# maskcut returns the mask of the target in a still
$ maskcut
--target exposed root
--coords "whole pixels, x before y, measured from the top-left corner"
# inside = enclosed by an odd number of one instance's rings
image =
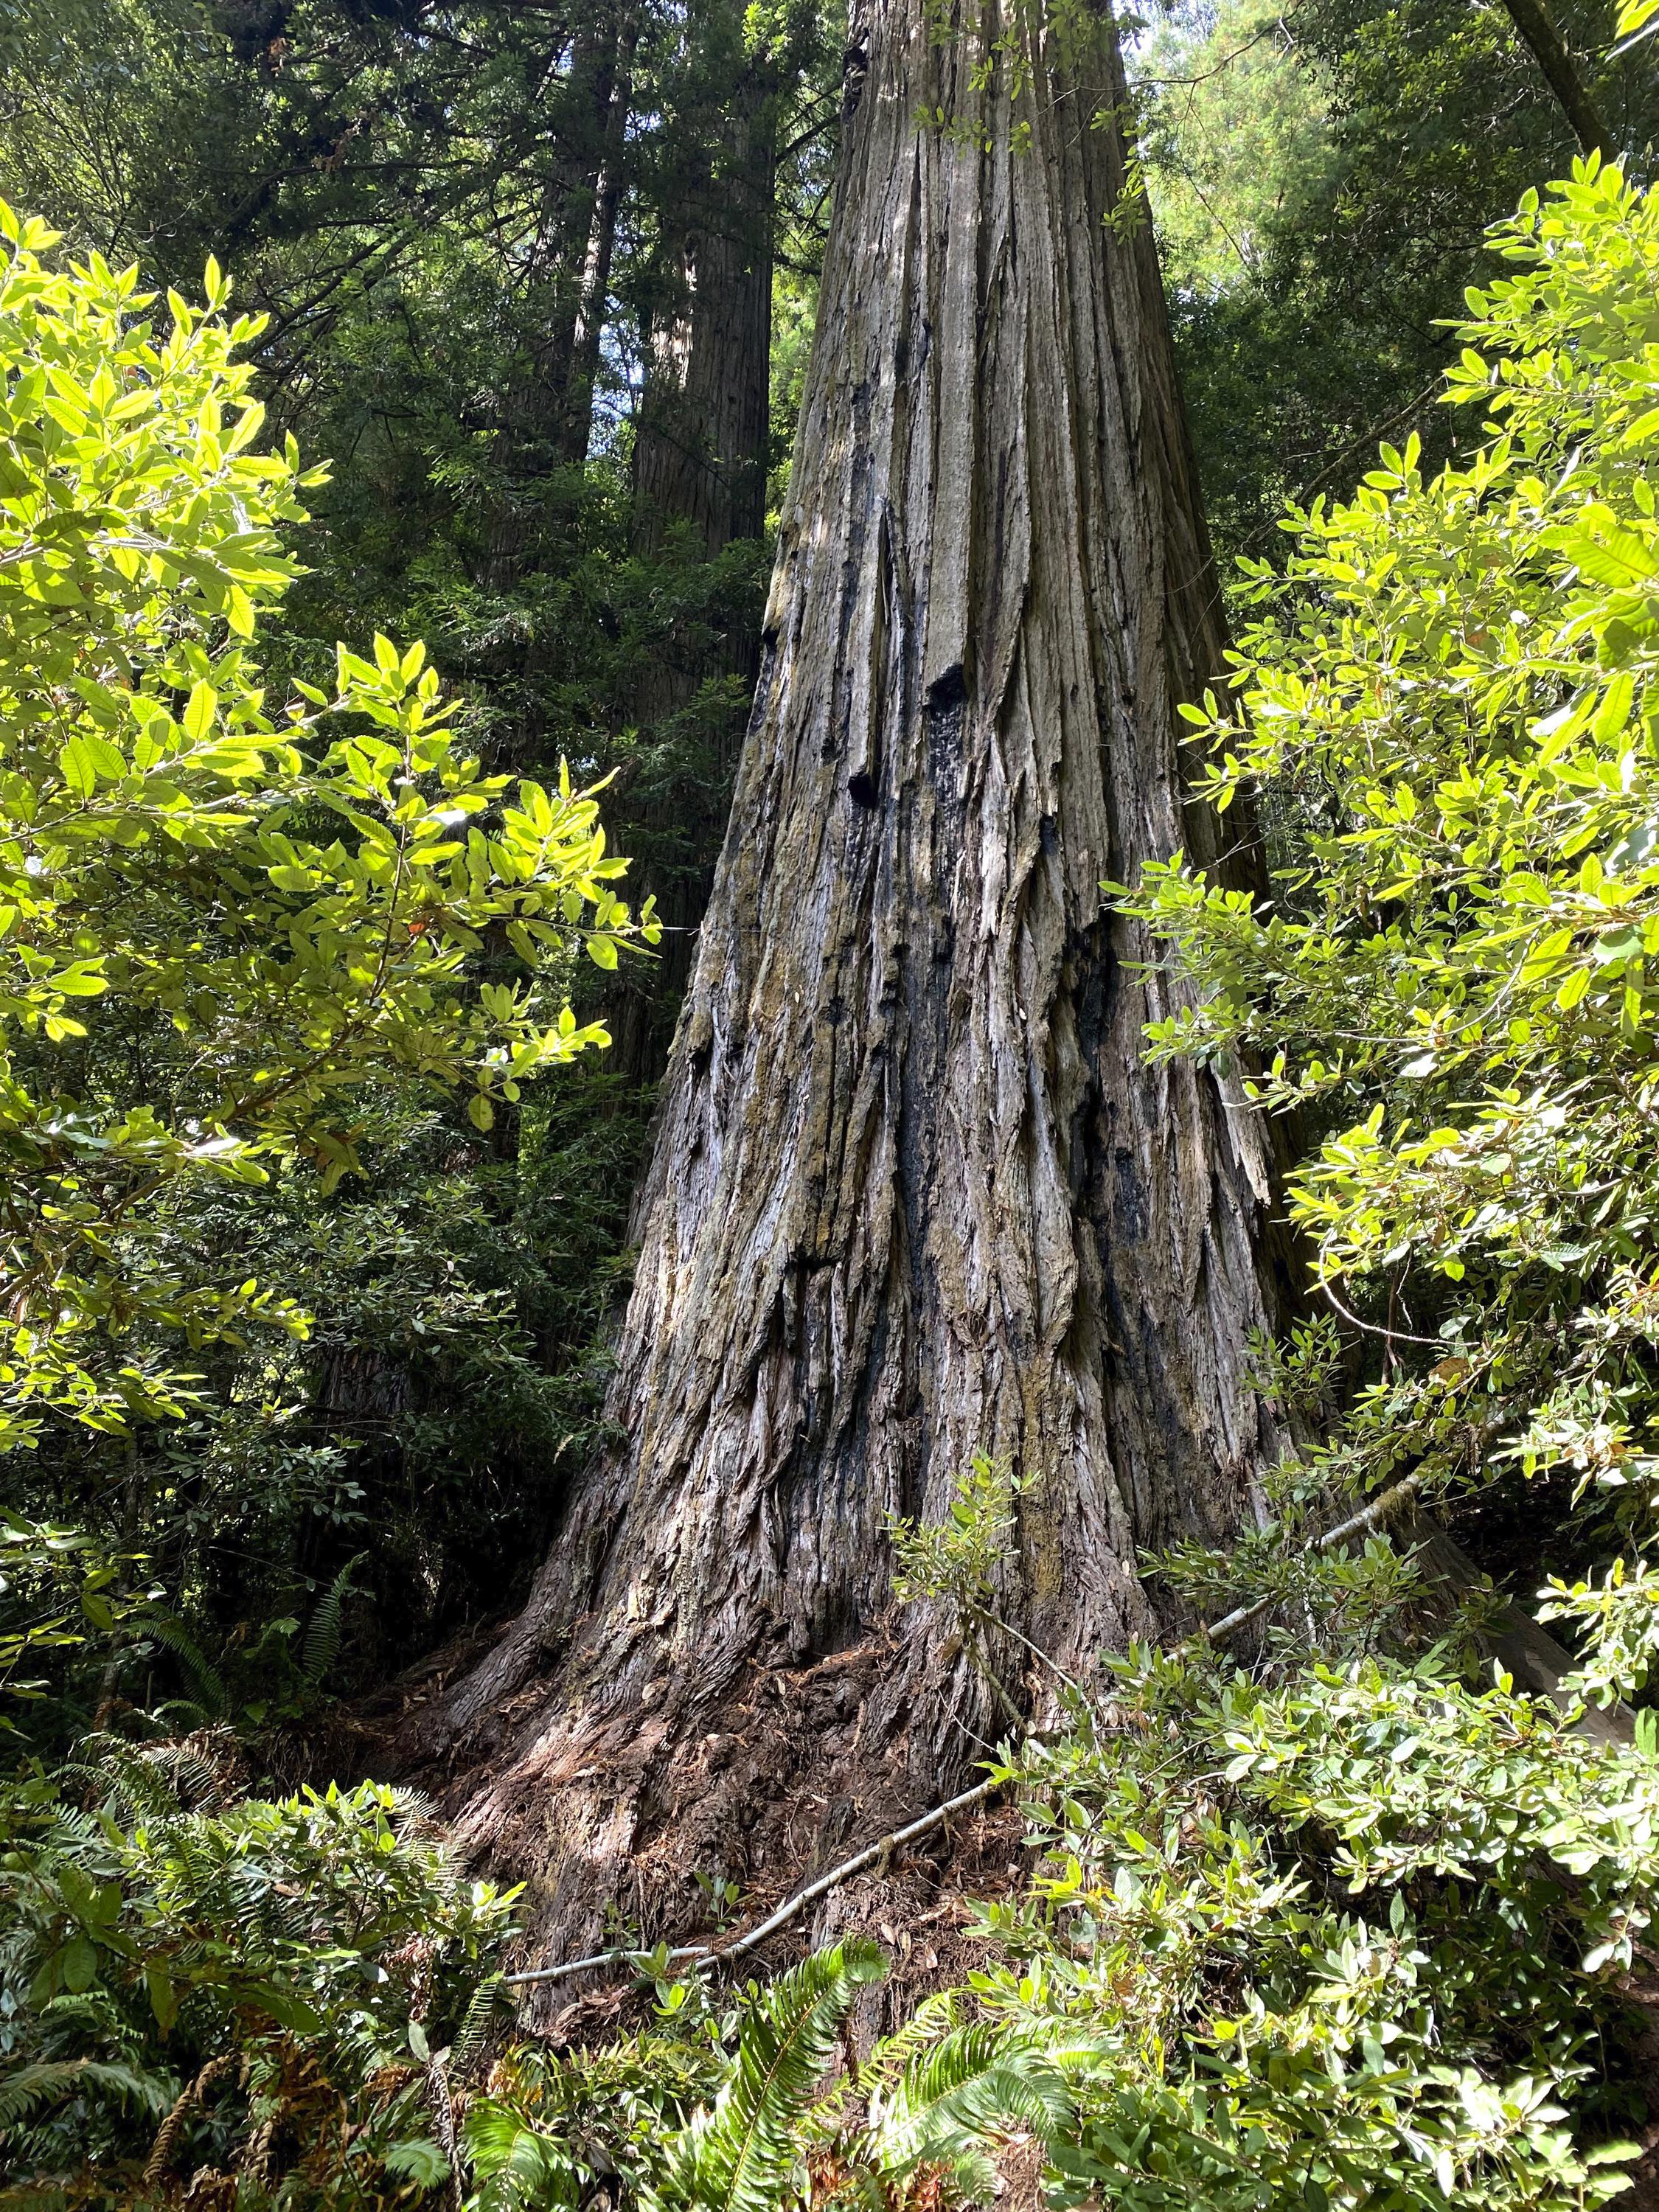
[[[527,1685],[518,1713],[509,1700],[481,1748],[491,1755],[444,1776],[423,1760],[416,1778],[446,1799],[464,1844],[504,1870],[550,1869],[529,1891],[525,1967],[591,1953],[643,1950],[698,1939],[720,1948],[717,1899],[734,1882],[743,1899],[742,1927],[751,1929],[793,1894],[811,1888],[817,1920],[800,1915],[800,1930],[816,1939],[838,1919],[836,1901],[815,1890],[821,1877],[939,1805],[939,1761],[916,1747],[955,1736],[957,1771],[945,1781],[970,1782],[972,1764],[992,1748],[974,1729],[982,1717],[966,1680],[941,1685],[939,1711],[917,1729],[908,1698],[894,1695],[899,1650],[884,1631],[803,1668],[749,1664],[735,1689],[711,1711],[672,1694],[620,1711],[549,1712],[546,1682]],[[534,2006],[544,2025],[565,1997],[552,1988]]]

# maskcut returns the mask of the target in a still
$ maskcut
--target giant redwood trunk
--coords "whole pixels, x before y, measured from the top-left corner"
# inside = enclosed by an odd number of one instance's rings
[[[465,1834],[536,1881],[538,1948],[587,1935],[614,1893],[655,1932],[684,1909],[669,1876],[720,1864],[762,1893],[837,1841],[939,1796],[1002,1727],[944,1615],[890,1606],[890,1516],[939,1514],[973,1454],[1001,1455],[1027,1479],[1003,1602],[1024,1632],[1070,1667],[1152,1625],[1136,1553],[1185,1530],[1221,1534],[1252,1509],[1258,1470],[1278,1447],[1247,1378],[1247,1336],[1271,1316],[1262,1261],[1268,1182],[1261,1133],[1214,1073],[1143,1063],[1141,1027],[1177,987],[1139,968],[1148,945],[1103,906],[1099,885],[1178,847],[1213,858],[1218,826],[1184,797],[1175,710],[1218,665],[1218,597],[1191,480],[1152,239],[1125,185],[1115,47],[991,1],[944,36],[926,0],[874,0],[848,50],[848,114],[792,496],[779,544],[757,696],[638,1216],[641,1252],[608,1409],[612,1439],[588,1470],[522,1619],[437,1717]],[[1030,72],[1004,58],[986,92],[971,81],[993,42],[1011,35]]]

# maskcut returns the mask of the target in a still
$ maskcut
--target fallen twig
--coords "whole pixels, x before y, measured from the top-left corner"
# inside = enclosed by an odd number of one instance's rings
[[[1324,1553],[1356,1535],[1370,1532],[1405,1504],[1418,1491],[1422,1479],[1420,1472],[1414,1472],[1375,1498],[1370,1503],[1319,1537],[1305,1549],[1315,1553]],[[1219,1621],[1198,1632],[1211,1644],[1224,1640],[1282,1601],[1280,1595],[1272,1594],[1235,1609]]]
[[[667,1951],[663,1963],[717,1963],[749,1951],[798,1916],[810,1903],[893,1850],[933,1831],[953,1814],[983,1802],[1003,1783],[1001,1776],[985,1780],[876,1840],[789,1898],[755,1929],[722,1943],[687,1945]],[[636,1948],[610,1950],[573,1960],[504,1976],[505,1984],[517,1985],[555,1980],[608,1965],[640,1962],[659,1955],[653,1950]]]

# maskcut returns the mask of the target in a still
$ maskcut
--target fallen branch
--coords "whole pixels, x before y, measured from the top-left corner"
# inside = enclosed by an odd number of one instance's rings
[[[952,1815],[982,1802],[1002,1784],[1003,1778],[987,1779],[878,1839],[788,1899],[756,1928],[723,1943],[688,1945],[667,1951],[664,1963],[719,1963],[752,1949],[793,1919],[819,1897],[896,1849],[932,1832]],[[614,1949],[552,1966],[507,1975],[502,1979],[509,1986],[548,1982],[608,1965],[639,1962],[659,1955],[648,1948]]]
[[[1370,1503],[1332,1528],[1305,1548],[1310,1552],[1322,1555],[1357,1535],[1370,1533],[1413,1498],[1422,1480],[1421,1472],[1414,1472],[1376,1497]],[[1283,1601],[1279,1595],[1270,1595],[1235,1609],[1218,1622],[1199,1632],[1211,1644],[1223,1641]]]

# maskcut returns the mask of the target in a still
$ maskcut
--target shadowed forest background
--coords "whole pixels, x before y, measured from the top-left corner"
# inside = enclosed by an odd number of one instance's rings
[[[1251,0],[1118,16],[1125,82],[1089,9],[988,33],[975,95],[1002,121],[918,112],[906,125],[957,153],[1022,160],[1032,71],[1054,67],[1122,174],[1091,232],[1127,269],[1154,240],[1213,574],[1192,633],[1238,640],[1246,715],[1184,634],[1169,680],[1185,715],[1187,859],[1101,890],[1193,989],[1147,999],[1147,1066],[1273,1119],[1254,1261],[1265,1288],[1234,1291],[1262,1412],[1222,1509],[1160,1510],[1124,1540],[1164,1554],[1147,1604],[1121,1601],[1127,1644],[1081,1685],[1009,1595],[1051,1510],[1034,1471],[987,1433],[946,1512],[905,1492],[880,1569],[974,1724],[925,1786],[859,1797],[863,1713],[856,1635],[781,1630],[781,1733],[850,1778],[780,1841],[635,1857],[655,1870],[586,1905],[610,1980],[517,1996],[501,1977],[550,1961],[514,1931],[574,1925],[466,1703],[442,1705],[516,1616],[532,1656],[481,1684],[491,1725],[532,1671],[566,1663],[532,1583],[570,1528],[599,1547],[578,1485],[626,1449],[606,1413],[647,1205],[689,1164],[652,1126],[718,866],[739,878],[748,817],[721,855],[757,683],[773,669],[836,167],[880,34],[794,0],[606,6],[574,21],[557,0],[27,0],[0,21],[0,194],[13,210],[4,326],[6,1237],[0,1673],[11,1772],[0,1834],[0,2203],[1582,2207],[1649,2174],[1658,1785],[1649,1680],[1659,210],[1646,198],[1659,101],[1639,8]],[[669,1947],[716,1943],[995,1758],[997,1786],[922,1875],[854,1890],[744,1994]],[[171,392],[153,605],[120,562],[119,394]],[[173,867],[119,717],[153,696],[201,788],[155,804],[200,811]],[[470,834],[378,878],[416,788]],[[204,349],[194,368],[120,335],[172,313]],[[753,1747],[704,1714],[696,1791]],[[882,763],[857,764],[849,799],[880,823]],[[1556,1644],[1516,1610],[1557,1577]],[[947,8],[914,11],[934,52],[969,33]],[[81,659],[54,662],[52,625],[88,614]],[[1245,1644],[1191,1640],[1245,1606]]]

